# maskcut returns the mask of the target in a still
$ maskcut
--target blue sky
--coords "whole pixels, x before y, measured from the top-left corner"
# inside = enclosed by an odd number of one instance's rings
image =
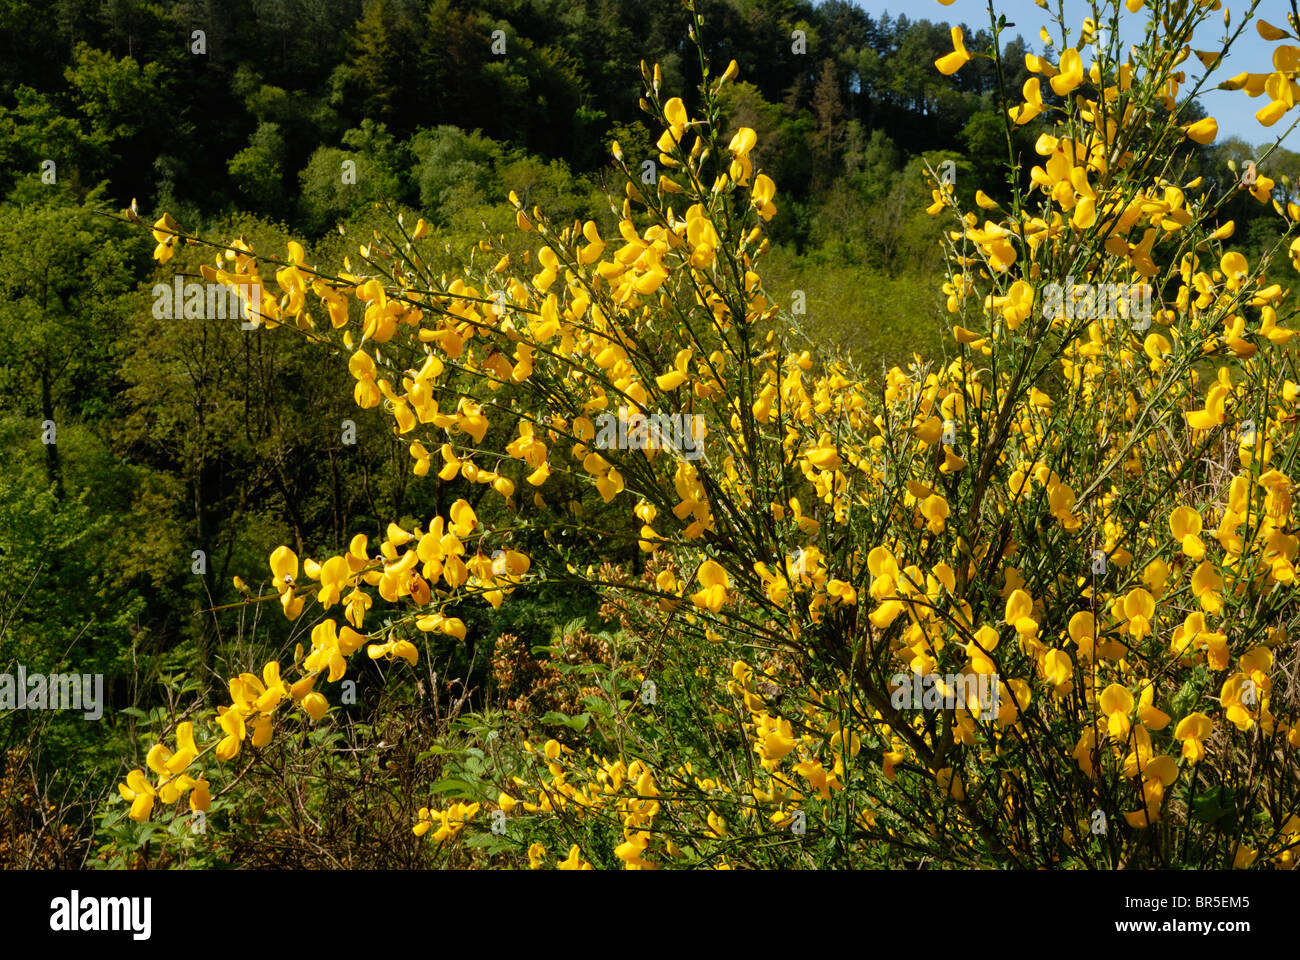
[[[1267,102],[1264,96],[1252,99],[1242,92],[1222,91],[1211,87],[1203,91],[1202,104],[1219,121],[1220,140],[1234,135],[1252,144],[1272,143],[1298,115],[1294,110],[1270,128],[1264,128],[1254,119],[1254,113]],[[958,0],[946,7],[934,0],[852,0],[873,16],[905,14],[909,19],[966,24],[973,30],[988,27],[987,0]],[[1215,73],[1218,81],[1243,71],[1266,72],[1272,70],[1272,50],[1284,41],[1266,42],[1257,34],[1253,20],[1233,45],[1232,51]],[[1038,27],[1046,25],[1053,37],[1060,39],[1046,12],[1029,0],[994,0],[994,6],[1016,25],[1007,32],[1011,38],[1019,33],[1034,53],[1043,53]],[[1192,45],[1197,49],[1218,50],[1224,33],[1222,12],[1212,14],[1196,35]],[[1286,0],[1262,0],[1256,13],[1285,30]],[[1090,5],[1082,0],[1065,0],[1067,23],[1073,30],[1072,41],[1078,36],[1077,27],[1090,12]],[[1139,40],[1146,11],[1130,16],[1121,4],[1121,36]],[[1235,13],[1231,29],[1235,30],[1250,2],[1238,0],[1226,4]],[[1190,83],[1205,71],[1194,56],[1184,63]],[[1300,152],[1300,128],[1283,139],[1283,147]]]

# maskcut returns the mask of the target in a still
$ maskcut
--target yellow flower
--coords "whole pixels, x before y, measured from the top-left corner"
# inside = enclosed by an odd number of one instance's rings
[[[952,53],[947,54],[935,61],[935,65],[939,72],[945,75],[951,75],[972,59],[972,55],[965,49],[963,34],[960,27],[954,26],[951,30],[951,37],[954,49]]]
[[[836,579],[830,579],[825,586],[828,594],[843,604],[850,605],[857,604],[857,591],[847,582]]]
[[[1193,593],[1206,613],[1217,614],[1222,608],[1222,598],[1223,580],[1215,568],[1207,561],[1202,561],[1198,566],[1193,574],[1191,584]]]
[[[1079,652],[1080,659],[1086,661],[1092,659],[1096,634],[1095,617],[1090,611],[1081,611],[1073,615],[1068,623],[1068,634]]]
[[[821,799],[830,799],[830,793],[827,772],[825,768],[820,762],[813,760],[806,760],[794,765],[795,772],[807,780],[812,787],[818,791]]]
[[[1213,720],[1203,713],[1194,712],[1181,720],[1176,727],[1174,735],[1175,739],[1182,741],[1182,756],[1194,765],[1205,756],[1204,742],[1213,732]]]
[[[363,626],[365,612],[373,605],[373,598],[368,594],[358,588],[354,588],[343,600],[345,607],[345,615],[352,626],[359,629]]]
[[[1122,741],[1127,739],[1130,727],[1130,717],[1134,708],[1134,700],[1129,690],[1120,684],[1112,683],[1102,691],[1099,701],[1100,710],[1107,716],[1109,733],[1114,739]]]
[[[1256,21],[1256,29],[1259,35],[1266,41],[1276,41],[1288,38],[1291,35],[1285,30],[1279,28],[1264,20],[1261,19]]]
[[[1043,112],[1044,107],[1041,95],[1041,85],[1039,77],[1031,77],[1024,84],[1022,90],[1025,103],[1009,109],[1008,113],[1015,124],[1022,125],[1028,123]]]
[[[824,434],[819,441],[819,445],[809,450],[806,455],[809,462],[815,467],[825,470],[834,470],[842,466],[842,460],[837,451],[832,438],[829,434]]]
[[[1124,598],[1123,603],[1124,613],[1128,620],[1128,628],[1131,635],[1136,639],[1140,639],[1152,633],[1152,622],[1155,612],[1155,603],[1150,593],[1145,588],[1134,588]]]
[[[1169,518],[1169,525],[1174,537],[1180,542],[1183,552],[1190,560],[1199,561],[1205,556],[1205,546],[1199,535],[1202,528],[1202,517],[1193,507],[1182,505],[1173,510]]]
[[[153,808],[156,794],[143,771],[137,768],[129,773],[124,784],[119,783],[118,788],[122,797],[131,803],[129,818],[134,821],[141,822],[148,820]]]
[[[1258,692],[1255,682],[1243,673],[1238,672],[1229,677],[1221,688],[1220,703],[1224,710],[1227,719],[1240,731],[1245,731],[1254,725],[1254,711],[1258,701]]]
[[[329,708],[328,702],[323,695],[314,691],[304,696],[300,704],[303,710],[315,721],[322,720]]]
[[[282,545],[276,548],[270,556],[269,563],[271,569],[273,582],[277,590],[282,594],[294,586],[298,572],[298,559],[295,553],[287,547]]]
[[[788,719],[774,717],[762,712],[755,720],[755,734],[758,742],[753,749],[760,755],[764,768],[770,770],[775,769],[779,762],[793,750],[797,742]]]
[[[1250,189],[1251,195],[1261,203],[1267,203],[1271,198],[1272,192],[1276,184],[1274,180],[1261,174],[1257,176],[1255,183]]]
[[[459,498],[452,506],[449,512],[452,532],[459,538],[463,539],[469,536],[478,524],[477,518],[474,511],[467,501]]]
[[[301,614],[305,601],[303,597],[297,596],[292,588],[287,588],[280,595],[280,600],[283,611],[287,619],[294,620]]]
[[[748,127],[741,127],[730,141],[728,149],[733,153],[742,156],[748,155],[756,144],[757,138],[755,131]]]
[[[1025,591],[1015,588],[1008,597],[1005,605],[1004,622],[1013,627],[1022,638],[1032,638],[1037,636],[1038,630],[1038,623],[1033,617],[1033,601]]]
[[[1135,828],[1145,827],[1157,821],[1160,816],[1160,811],[1166,789],[1177,780],[1179,773],[1176,763],[1170,757],[1162,755],[1153,758],[1141,770],[1144,808],[1137,811],[1124,814],[1127,822]]]
[[[1064,650],[1053,649],[1048,651],[1044,658],[1040,669],[1043,676],[1054,687],[1054,693],[1058,696],[1067,696],[1073,688],[1073,665],[1069,656]]]
[[[725,570],[713,560],[706,560],[701,565],[698,572],[698,579],[702,588],[691,596],[692,603],[699,608],[707,609],[714,613],[718,613],[727,600],[727,590],[730,584],[729,578]]]
[[[765,174],[760,174],[755,178],[751,194],[751,199],[761,218],[766,221],[771,219],[778,212],[773,202],[775,192],[775,183]]]
[[[1249,262],[1240,252],[1232,251],[1223,255],[1220,261],[1220,270],[1224,273],[1225,283],[1229,290],[1236,290],[1241,288],[1247,280],[1249,275]]]
[[[1075,48],[1067,48],[1061,55],[1058,74],[1050,78],[1049,83],[1056,94],[1063,97],[1069,94],[1084,82],[1084,74],[1081,56]]]
[[[367,648],[367,654],[370,659],[385,659],[389,660],[404,659],[412,666],[416,666],[418,662],[418,650],[410,641],[398,639],[386,642],[382,644],[370,644]],[[421,618],[417,623],[418,629],[425,630],[427,620],[443,620],[443,618],[437,616],[429,618]],[[439,632],[448,632],[444,630]]]
[[[1187,137],[1197,143],[1203,145],[1211,143],[1217,138],[1218,130],[1217,120],[1213,117],[1206,117],[1184,127],[1184,132]]]
[[[170,214],[165,212],[155,223],[151,232],[156,244],[152,257],[164,265],[171,259],[178,238],[172,234],[180,230],[179,224],[172,218]]]
[[[922,515],[927,521],[927,529],[934,534],[942,533],[945,527],[946,519],[949,515],[949,506],[945,498],[937,494],[932,494],[920,502],[919,509]]]
[[[536,870],[542,868],[546,854],[545,848],[541,843],[533,842],[529,847],[527,852],[530,869]]]
[[[194,738],[194,722],[186,721],[177,725],[177,751],[165,761],[166,772],[171,775],[178,775],[184,772],[197,757],[198,753]]]
[[[906,753],[901,751],[887,751],[883,753],[882,762],[883,770],[885,777],[891,781],[896,781],[896,776],[895,767],[906,759]]]
[[[252,725],[252,743],[255,748],[261,749],[269,745],[273,736],[273,723],[270,716],[263,715],[255,718]]]
[[[242,713],[236,709],[218,706],[218,724],[227,735],[218,743],[215,752],[218,759],[224,761],[230,760],[239,753],[242,742],[246,735],[246,727]]]
[[[590,863],[581,859],[579,846],[575,844],[571,847],[568,857],[564,860],[558,862],[557,867],[561,870],[590,870],[594,869]]]
[[[967,644],[966,652],[971,664],[971,669],[974,673],[984,675],[991,675],[997,672],[995,664],[988,655],[997,647],[1000,639],[996,630],[988,626],[981,626],[976,632],[972,641]]]
[[[936,782],[945,795],[949,796],[961,802],[965,799],[963,780],[961,774],[948,766],[936,771],[935,776]]]
[[[687,112],[682,99],[678,97],[674,97],[667,101],[664,106],[664,112],[666,120],[674,127],[683,127],[688,124],[689,120]]]
[[[1083,733],[1072,752],[1072,757],[1076,762],[1082,772],[1089,777],[1096,776],[1092,757],[1096,747],[1096,730],[1095,726],[1088,726]]]
[[[624,862],[626,869],[638,869],[655,866],[642,858],[649,841],[650,835],[645,831],[636,831],[614,850],[615,856]],[[560,869],[564,869],[563,864]]]
[[[321,587],[317,594],[317,599],[324,609],[328,609],[341,598],[342,590],[352,576],[352,571],[346,558],[342,556],[335,556],[326,561],[320,568],[320,577]]]

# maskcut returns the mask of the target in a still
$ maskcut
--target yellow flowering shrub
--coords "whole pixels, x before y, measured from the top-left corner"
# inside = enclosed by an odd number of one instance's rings
[[[1264,169],[1234,186],[1275,209],[1286,237],[1258,264],[1229,247],[1221,193],[1179,175],[1190,145],[1215,139],[1216,121],[1182,116],[1206,80],[1188,84],[1192,52],[1208,69],[1223,58],[1188,45],[1221,3],[1127,0],[1153,24],[1132,46],[1085,37],[1053,57],[1027,57],[1031,80],[1006,96],[1007,125],[1043,125],[1023,176],[1002,203],[977,190],[975,210],[961,210],[951,182],[936,175],[931,213],[944,219],[949,275],[936,300],[952,318],[950,353],[869,378],[832,352],[799,342],[760,269],[781,194],[754,159],[754,130],[723,131],[717,94],[738,72],[707,65],[696,116],[644,64],[645,108],[661,126],[654,185],[613,145],[626,185],[613,232],[592,222],[559,223],[511,198],[531,248],[522,258],[486,237],[457,274],[436,274],[426,266],[424,221],[361,244],[358,266],[316,267],[296,242],[278,259],[233,240],[203,274],[245,292],[271,336],[303,335],[342,355],[360,408],[383,408],[419,476],[483,485],[510,521],[490,529],[465,499],[410,530],[392,523],[378,544],[359,534],[343,554],[310,560],[281,545],[268,558],[272,584],[286,617],[311,619],[310,646],[229,681],[229,703],[156,747],[120,788],[138,821],[182,801],[202,811],[241,751],[263,749],[287,723],[331,723],[330,689],[348,674],[352,655],[417,665],[421,633],[465,639],[458,604],[507,602],[513,590],[544,581],[595,586],[619,616],[618,645],[582,720],[560,739],[524,740],[513,763],[482,772],[477,795],[421,795],[413,833],[440,847],[495,834],[514,865],[532,868],[878,864],[920,861],[991,866],[1293,865],[1300,829],[1293,786],[1300,769],[1300,698],[1295,687],[1298,525],[1293,504],[1300,416],[1289,282],[1300,265],[1299,206],[1279,203]],[[584,497],[634,534],[647,563],[638,573],[579,567],[551,531],[560,524],[595,542],[609,535],[581,510]],[[1280,45],[1270,74],[1241,74],[1225,86],[1270,98],[1259,119],[1271,124],[1291,109],[1299,46]],[[954,50],[935,64],[944,75],[998,51],[968,50],[954,28]],[[153,226],[161,263],[185,233],[166,215]],[[926,682],[926,703],[900,693],[900,678]],[[1260,23],[1265,39],[1294,40],[1291,32]]]

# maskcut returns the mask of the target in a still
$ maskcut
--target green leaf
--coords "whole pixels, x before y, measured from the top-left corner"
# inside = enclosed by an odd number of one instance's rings
[[[1214,824],[1223,819],[1222,828],[1231,829],[1236,823],[1235,797],[1232,790],[1221,786],[1195,797],[1192,804],[1194,815],[1199,819],[1207,823]]]
[[[1181,718],[1190,712],[1196,697],[1197,686],[1193,679],[1189,679],[1171,699],[1170,704],[1175,718]]]
[[[427,759],[433,756],[439,755],[454,754],[458,751],[454,749],[435,744],[419,754],[417,757],[417,762]]]
[[[138,845],[142,845],[147,842],[157,833],[165,829],[163,825],[152,821],[136,824],[133,833],[134,842]]]
[[[572,717],[557,711],[552,711],[545,714],[541,719],[542,724],[555,724],[562,725],[576,731],[581,731],[586,727],[590,719],[590,714],[584,713]]]
[[[466,847],[479,848],[488,853],[497,853],[514,849],[516,845],[504,837],[490,833],[484,833],[471,835],[465,841]]]
[[[461,799],[474,799],[477,795],[474,787],[466,781],[454,779],[449,779],[437,782],[429,788],[429,792],[435,794],[450,794]]]

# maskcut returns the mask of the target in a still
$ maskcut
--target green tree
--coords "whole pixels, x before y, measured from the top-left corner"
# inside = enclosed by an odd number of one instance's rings
[[[32,436],[38,435],[40,424],[53,424],[56,442],[45,444],[46,480],[61,497],[64,487],[57,434],[60,424],[103,418],[113,411],[112,374],[115,364],[116,330],[132,298],[132,275],[143,248],[138,232],[129,232],[83,207],[29,204],[17,207],[8,204],[0,221],[0,247],[6,251],[6,269],[0,280],[0,347],[6,359],[0,370],[0,392],[7,408],[30,419]]]
[[[284,180],[287,146],[278,124],[265,122],[259,124],[249,139],[249,146],[237,153],[228,163],[228,170],[241,195],[254,205],[255,209],[266,212],[280,212],[285,204]]]

